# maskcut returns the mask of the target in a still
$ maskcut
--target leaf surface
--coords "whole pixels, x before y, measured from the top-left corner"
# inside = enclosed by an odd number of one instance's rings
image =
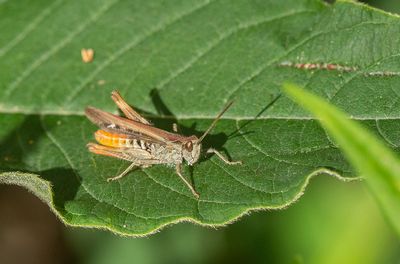
[[[359,4],[338,1],[335,5],[328,5],[316,0],[260,1],[206,1],[202,0],[168,1],[132,1],[92,0],[83,2],[38,0],[33,3],[23,0],[0,3],[0,91],[0,155],[1,181],[25,186],[47,202],[66,224],[105,228],[127,235],[144,235],[172,222],[188,220],[207,225],[224,225],[252,209],[281,208],[287,206],[300,196],[312,175],[325,174],[351,179],[355,174],[337,147],[313,118],[280,92],[281,84],[286,81],[295,82],[320,95],[341,108],[375,132],[395,151],[399,151],[400,39],[399,18]],[[128,166],[126,162],[90,154],[84,145],[94,140],[93,133],[96,129],[82,114],[88,104],[117,114],[116,108],[109,96],[112,89],[118,89],[128,102],[139,110],[157,126],[170,131],[175,120],[184,135],[201,135],[228,100],[235,99],[235,103],[204,142],[204,148],[213,147],[234,159],[244,161],[243,166],[227,166],[214,155],[206,157],[192,169],[185,166],[183,175],[190,177],[201,198],[196,200],[171,167],[159,166],[133,172],[119,181],[107,183],[106,178],[117,175]],[[92,48],[95,53],[93,63],[83,63],[80,56],[81,48]]]

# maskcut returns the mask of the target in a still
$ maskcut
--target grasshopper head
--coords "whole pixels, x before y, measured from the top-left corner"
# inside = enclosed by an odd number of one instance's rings
[[[198,161],[200,156],[201,150],[201,143],[198,139],[197,137],[193,136],[183,143],[182,153],[183,157],[188,163],[190,165],[192,165]]]
[[[199,139],[195,136],[187,137],[185,141],[181,143],[183,143],[182,154],[183,158],[187,161],[189,165],[192,165],[198,161],[201,153],[201,143],[202,141],[205,137],[213,128],[224,113],[233,103],[233,101],[231,101],[227,103],[227,104],[214,120],[212,123]]]

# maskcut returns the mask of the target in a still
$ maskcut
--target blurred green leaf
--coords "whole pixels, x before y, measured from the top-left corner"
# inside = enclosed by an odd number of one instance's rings
[[[398,103],[400,39],[392,37],[400,34],[400,18],[352,2],[342,1],[330,6],[318,0],[218,1],[194,0],[186,1],[120,1],[104,0],[74,1],[4,1],[0,5],[0,114],[0,165],[2,182],[21,184],[35,192],[35,188],[10,175],[18,175],[17,171],[36,175],[41,191],[51,186],[51,196],[39,194],[68,225],[106,228],[127,235],[144,235],[175,221],[193,221],[206,225],[223,225],[254,209],[281,208],[290,204],[302,194],[311,176],[323,173],[350,178],[355,175],[338,148],[310,116],[286,97],[279,97],[282,82],[289,81],[301,84],[326,97],[384,137],[397,149],[400,144],[398,135],[400,107]],[[170,130],[174,121],[178,121],[183,135],[201,134],[228,100],[235,98],[235,103],[204,142],[205,146],[225,150],[234,160],[243,160],[243,166],[227,166],[215,157],[208,157],[194,167],[191,179],[201,197],[197,201],[171,168],[160,166],[134,172],[117,182],[107,183],[105,179],[124,170],[128,164],[123,161],[89,154],[85,147],[96,128],[83,116],[84,106],[91,105],[108,111],[117,112],[108,94],[117,87],[128,102],[139,109],[159,127]],[[85,65],[80,58],[81,48],[94,48],[94,61]],[[185,176],[190,177],[192,172],[185,167]]]
[[[337,142],[352,164],[366,180],[370,188],[379,202],[382,208],[397,231],[400,235],[400,159],[386,146],[367,130],[357,123],[349,119],[344,113],[317,96],[303,90],[296,85],[286,84],[284,87],[285,92],[292,97],[295,101],[314,114]]]

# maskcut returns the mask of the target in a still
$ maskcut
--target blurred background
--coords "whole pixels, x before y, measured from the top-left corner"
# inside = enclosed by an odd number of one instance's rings
[[[389,225],[385,221],[377,206],[362,182],[344,183],[325,175],[313,179],[302,197],[294,204],[284,210],[254,212],[223,228],[214,229],[203,227],[188,223],[182,223],[170,226],[158,233],[145,238],[132,238],[120,237],[101,230],[65,227],[50,211],[46,205],[24,189],[14,186],[0,186],[0,263],[75,263],[80,264],[133,263],[153,264],[162,263],[280,263],[342,263],[362,264],[377,263],[400,263],[400,242]],[[400,13],[400,0],[372,0],[363,2],[394,13]]]

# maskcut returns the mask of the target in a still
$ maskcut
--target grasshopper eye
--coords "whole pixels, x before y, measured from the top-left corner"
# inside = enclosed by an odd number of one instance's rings
[[[185,143],[185,147],[187,151],[191,152],[193,149],[193,143],[191,141],[187,141],[189,142]]]

